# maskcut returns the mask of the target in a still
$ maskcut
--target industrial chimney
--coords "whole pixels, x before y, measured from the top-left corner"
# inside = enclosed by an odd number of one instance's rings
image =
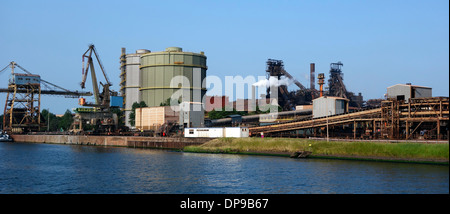
[[[310,63],[310,89],[314,90],[315,88],[315,63]]]

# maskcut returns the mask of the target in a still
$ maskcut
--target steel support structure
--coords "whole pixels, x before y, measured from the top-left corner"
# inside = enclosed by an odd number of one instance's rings
[[[41,90],[40,84],[24,84],[26,85],[9,84],[8,91],[5,104],[3,122],[3,129],[7,131],[15,133],[27,131],[39,131],[43,124],[41,124],[40,108],[40,104]]]
[[[264,133],[264,136],[299,136],[297,132],[301,131],[303,137],[314,136],[326,137],[327,126],[328,126],[330,137],[361,139],[376,139],[407,140],[415,139],[420,140],[449,140],[449,97],[433,97],[431,98],[415,98],[411,99],[406,103],[400,100],[384,100],[379,108],[326,117],[310,119],[300,121],[281,123],[263,126],[251,127],[249,129],[252,134]]]
[[[343,82],[343,74],[341,68],[344,65],[340,62],[336,63],[331,63],[330,68],[330,77],[328,81],[328,85],[329,89],[328,93],[331,97],[332,96],[347,98],[347,90]]]

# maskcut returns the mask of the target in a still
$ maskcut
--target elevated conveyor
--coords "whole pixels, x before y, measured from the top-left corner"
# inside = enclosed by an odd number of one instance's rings
[[[374,139],[374,138],[397,139],[402,139],[406,140],[413,139],[419,139],[424,140],[433,139],[442,140],[449,139],[449,97],[430,97],[428,98],[414,98],[407,100],[387,100],[383,101],[381,107],[377,108],[333,116],[309,119],[300,121],[281,123],[271,125],[252,127],[249,128],[251,135],[260,135],[268,136],[272,135],[291,136],[289,135],[299,136],[298,132],[302,132],[302,136],[324,136],[331,129],[334,133],[334,137],[343,137],[347,138],[352,137],[353,139],[362,138]]]

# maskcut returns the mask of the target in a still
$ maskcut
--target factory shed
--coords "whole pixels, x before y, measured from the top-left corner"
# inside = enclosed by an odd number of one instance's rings
[[[149,130],[155,127],[160,126],[164,124],[171,123],[177,123],[179,119],[179,113],[177,109],[173,110],[171,106],[161,106],[157,107],[152,107],[136,108],[135,117],[135,122],[136,128],[143,130]],[[179,107],[174,107],[177,108]]]
[[[199,102],[181,102],[179,108],[179,125],[185,127],[183,128],[190,127],[204,127],[204,111],[203,104]]]
[[[328,116],[339,114],[348,113],[348,106],[349,100],[344,98],[339,97],[323,96],[313,100],[313,118],[316,118]]]
[[[408,84],[398,84],[391,86],[387,88],[387,98],[390,99],[403,100],[407,103],[410,98],[425,98],[432,97],[432,88],[428,87],[421,86],[415,85],[411,85],[411,83],[406,83]]]

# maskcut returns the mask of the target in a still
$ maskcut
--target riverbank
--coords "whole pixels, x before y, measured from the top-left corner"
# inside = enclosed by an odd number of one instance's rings
[[[344,159],[382,161],[420,163],[427,163],[449,165],[449,143],[432,144],[409,142],[396,143],[382,142],[328,142],[323,140],[319,140],[288,138],[218,138],[205,143],[201,145],[188,146],[184,148],[185,152],[220,153],[239,154],[251,154],[268,155],[289,156],[295,152],[302,151],[310,151],[311,153],[307,158],[321,158]]]
[[[179,150],[191,145],[200,145],[208,141],[210,139],[202,138],[192,138],[170,137],[153,137],[131,136],[104,136],[82,135],[52,135],[44,134],[22,135],[17,135],[13,134],[11,136],[14,142],[39,143],[59,144],[80,145],[103,146],[121,147],[144,148],[173,149]]]

